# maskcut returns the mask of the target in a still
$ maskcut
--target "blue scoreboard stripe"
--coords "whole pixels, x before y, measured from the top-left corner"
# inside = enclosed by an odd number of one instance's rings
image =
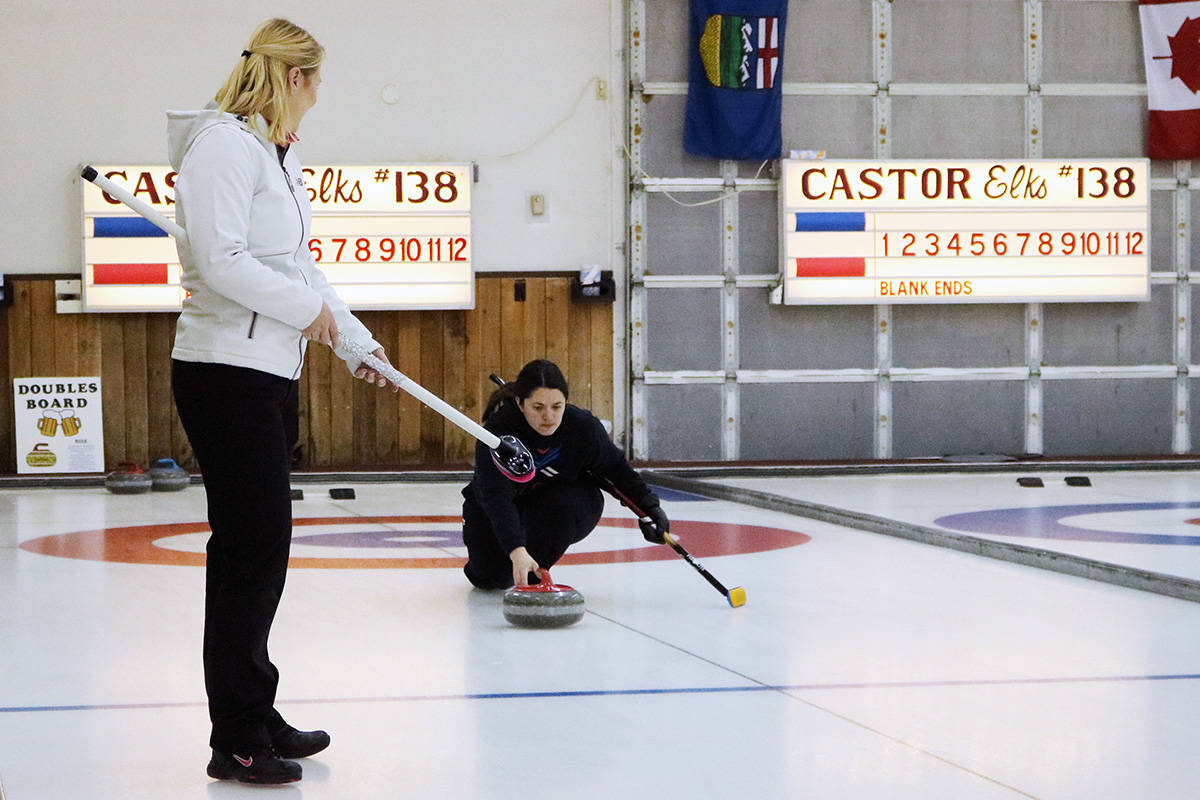
[[[149,221],[141,217],[123,217],[97,217],[93,218],[95,237],[165,237],[169,235]]]
[[[829,232],[852,231],[861,232],[866,230],[865,212],[796,212],[795,217],[795,232]]]

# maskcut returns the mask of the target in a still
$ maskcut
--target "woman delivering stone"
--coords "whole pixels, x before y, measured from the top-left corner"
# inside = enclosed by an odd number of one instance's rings
[[[595,477],[606,478],[621,492],[638,503],[653,521],[640,524],[646,540],[660,544],[670,525],[659,501],[610,438],[597,418],[587,411],[567,403],[568,385],[557,365],[544,359],[528,362],[515,380],[492,393],[484,412],[484,427],[498,435],[512,435],[527,445],[537,463],[534,478],[527,483],[512,482],[497,469],[485,445],[477,445],[473,480],[463,490],[463,536],[469,559],[463,571],[474,586],[490,590],[537,583],[534,570],[553,567],[569,547],[593,532],[603,512],[603,498]]]

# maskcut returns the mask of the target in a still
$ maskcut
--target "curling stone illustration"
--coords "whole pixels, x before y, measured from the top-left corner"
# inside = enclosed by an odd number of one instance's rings
[[[178,491],[187,487],[190,482],[190,474],[182,468],[171,458],[162,458],[155,461],[149,471],[153,491]]]
[[[152,480],[150,475],[146,474],[136,462],[126,461],[119,463],[117,469],[109,473],[105,479],[105,486],[107,490],[115,494],[138,494],[150,491],[152,487]]]
[[[530,628],[556,628],[569,626],[582,619],[585,609],[583,596],[572,587],[553,583],[548,570],[542,568],[539,572],[541,579],[538,584],[521,587],[515,586],[507,590],[503,598],[503,612],[506,620],[515,626]]]

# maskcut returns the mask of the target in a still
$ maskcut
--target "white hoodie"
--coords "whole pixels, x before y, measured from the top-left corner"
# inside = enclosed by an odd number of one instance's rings
[[[234,115],[211,109],[198,111],[168,111],[168,146],[171,165],[179,173],[175,183],[176,219],[188,232],[188,240],[176,243],[182,266],[182,284],[190,296],[183,302],[172,358],[184,361],[221,363],[256,369],[294,380],[299,376],[307,345],[300,332],[316,319],[324,302],[330,306],[341,336],[362,344],[369,353],[380,346],[340,299],[313,260],[307,245],[311,224],[311,209],[298,157],[290,148],[281,165],[275,145]],[[352,371],[360,364],[346,363]]]

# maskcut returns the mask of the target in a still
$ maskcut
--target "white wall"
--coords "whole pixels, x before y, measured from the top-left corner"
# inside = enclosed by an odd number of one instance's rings
[[[621,270],[624,208],[618,152],[623,126],[621,0],[389,0],[336,3],[301,0],[184,3],[115,0],[99,3],[76,0],[6,0],[0,52],[0,170],[6,185],[0,196],[0,273],[78,273],[81,267],[79,163],[166,164],[164,109],[198,108],[210,99],[235,63],[253,27],[266,17],[284,16],[308,29],[327,49],[320,100],[301,128],[300,156],[304,163],[478,162],[481,176],[473,195],[473,255],[477,271],[571,270],[590,263]],[[550,221],[533,223],[526,214],[528,194],[546,194]],[[389,105],[381,94],[388,84],[398,88],[401,100]],[[606,83],[606,100],[597,99],[596,80]]]

